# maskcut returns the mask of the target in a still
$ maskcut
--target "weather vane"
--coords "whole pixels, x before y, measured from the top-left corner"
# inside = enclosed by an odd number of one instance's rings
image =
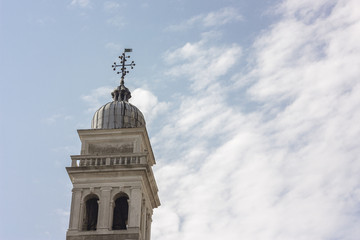
[[[121,67],[121,72],[119,71],[118,70],[117,74],[122,74],[121,79],[122,84],[124,84],[124,78],[129,71],[128,71],[126,67],[130,66],[132,70],[135,65],[134,61],[133,60],[130,64],[126,64],[127,59],[125,58],[130,58],[130,56],[126,56],[125,52],[132,52],[132,49],[128,48],[125,48],[123,53],[120,57],[119,55],[120,63],[121,64],[117,64],[115,61],[112,67],[115,72],[117,67]]]
[[[119,56],[120,62],[118,65],[115,61],[112,67],[115,72],[117,68],[120,67],[121,72],[117,70],[117,74],[122,74],[120,84],[115,90],[111,93],[114,100],[115,101],[127,101],[131,98],[131,94],[129,90],[125,87],[124,82],[124,78],[129,71],[128,71],[126,67],[131,67],[132,70],[135,65],[134,61],[133,60],[130,64],[126,64],[127,58],[130,58],[130,56],[126,56],[125,52],[132,52],[132,49],[128,48],[125,48],[123,54]]]

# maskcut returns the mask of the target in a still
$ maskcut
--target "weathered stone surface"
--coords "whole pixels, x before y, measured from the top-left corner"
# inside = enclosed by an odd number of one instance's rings
[[[145,120],[143,115],[139,109],[133,105],[125,101],[114,101],[106,104],[96,111],[93,117],[92,122],[91,129],[110,129],[127,128],[131,128],[142,127],[146,125]]]
[[[94,232],[93,234],[88,234],[84,233],[84,235],[72,236],[68,236],[67,235],[66,240],[136,240],[134,239],[138,240],[139,238],[139,234],[135,233],[130,234],[126,233],[122,233],[118,232],[119,233],[105,234],[98,234]]]
[[[123,153],[132,153],[134,150],[134,144],[132,143],[111,142],[105,143],[107,142],[103,143],[93,143],[89,144],[88,149],[89,154],[99,155],[101,154],[105,155],[109,155]]]

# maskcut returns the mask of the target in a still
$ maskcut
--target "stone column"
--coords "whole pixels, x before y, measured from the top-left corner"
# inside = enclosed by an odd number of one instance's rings
[[[69,230],[79,230],[80,220],[80,209],[81,201],[82,189],[74,188],[73,187],[72,191],[71,212],[69,226]]]
[[[109,222],[110,209],[111,193],[112,187],[108,187],[106,186],[100,188],[101,194],[101,200],[99,206],[99,220],[97,229],[100,231],[104,230],[108,230],[110,229]]]
[[[129,227],[135,227],[140,228],[141,209],[142,197],[141,187],[140,186],[138,187],[134,187],[131,189],[130,204],[129,208],[130,212],[129,217]]]

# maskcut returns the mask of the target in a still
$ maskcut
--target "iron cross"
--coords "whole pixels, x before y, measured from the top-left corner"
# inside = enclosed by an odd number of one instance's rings
[[[126,67],[131,67],[132,70],[135,65],[134,61],[133,60],[130,64],[126,64],[127,58],[130,58],[130,56],[126,56],[125,52],[132,52],[132,49],[128,48],[125,48],[123,53],[120,57],[119,55],[120,63],[121,64],[117,64],[115,61],[112,67],[115,72],[117,67],[121,67],[120,69],[122,74],[121,79],[122,84],[123,84],[124,78],[129,71],[128,71]],[[120,71],[118,71],[117,74],[120,74]]]

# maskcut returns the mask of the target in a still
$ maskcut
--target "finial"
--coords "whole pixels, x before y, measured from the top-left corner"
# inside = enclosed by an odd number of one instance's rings
[[[120,84],[111,94],[113,98],[114,101],[127,101],[131,98],[131,94],[129,90],[125,87],[124,82],[124,78],[129,71],[127,69],[128,65],[132,70],[135,65],[134,61],[133,60],[130,64],[126,64],[127,58],[130,58],[130,56],[126,56],[125,52],[132,52],[132,49],[128,48],[125,48],[123,53],[120,57],[119,55],[120,63],[121,64],[117,64],[115,61],[112,67],[115,72],[117,67],[121,67],[121,75],[122,73]],[[118,71],[117,74],[120,74],[120,71]]]

